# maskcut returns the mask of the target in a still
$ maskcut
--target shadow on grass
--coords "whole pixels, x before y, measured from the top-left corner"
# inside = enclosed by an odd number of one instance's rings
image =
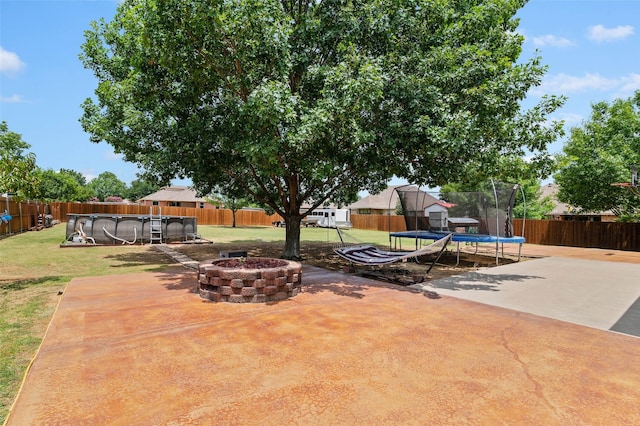
[[[127,252],[123,253],[106,256],[105,259],[116,261],[111,267],[114,268],[120,268],[137,267],[147,265],[167,265],[149,270],[154,270],[161,271],[163,267],[172,266],[173,261],[164,254],[159,252],[151,251],[150,252],[136,253]]]
[[[0,280],[0,290],[4,290],[17,291],[25,289],[32,286],[42,284],[48,282],[59,284],[64,283],[70,280],[70,277],[64,276],[43,276],[45,277],[32,278],[13,280]]]

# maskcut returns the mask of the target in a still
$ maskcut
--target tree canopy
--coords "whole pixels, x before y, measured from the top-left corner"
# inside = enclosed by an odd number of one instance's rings
[[[611,102],[599,102],[593,105],[590,118],[579,126],[572,128],[570,137],[563,149],[563,154],[559,157],[560,171],[553,177],[559,186],[558,199],[586,212],[612,210],[616,215],[629,218],[637,214],[640,207],[640,198],[625,189],[612,186],[613,183],[631,182],[631,166],[640,165],[640,90],[634,96],[627,99],[618,99]]]
[[[394,174],[419,185],[437,186],[456,179],[473,169],[492,175],[501,156],[529,153],[544,159],[547,145],[559,135],[560,123],[548,124],[547,118],[563,101],[550,96],[526,112],[519,105],[530,88],[539,84],[545,71],[538,56],[519,64],[523,37],[516,32],[518,22],[514,16],[525,0],[475,0],[463,1],[389,0],[344,1],[332,0],[246,0],[224,1],[169,0],[124,0],[112,21],[95,21],[85,35],[81,60],[99,79],[95,99],[86,99],[81,123],[94,142],[106,141],[118,152],[164,182],[176,176],[190,178],[200,193],[242,194],[282,215],[288,229],[283,257],[294,258],[299,255],[300,221],[309,211],[331,200],[339,204],[356,200],[358,191],[379,192]],[[311,209],[300,211],[304,202]]]
[[[59,201],[63,202],[86,201],[92,197],[93,193],[86,185],[86,181],[83,175],[78,172],[67,169],[62,169],[57,172],[51,169],[43,170],[39,168],[37,172],[38,180],[37,198],[46,201]]]
[[[77,171],[70,169],[61,168],[59,171],[62,174],[68,175],[69,176],[76,180],[79,185],[83,187],[87,185],[87,181],[85,176],[81,173]]]
[[[556,169],[557,165],[553,158],[541,158],[536,161],[525,161],[522,157],[512,156],[506,156],[499,159],[496,171],[493,178],[499,182],[519,184],[521,188],[516,194],[513,213],[515,218],[544,219],[546,214],[553,210],[554,205],[552,200],[548,197],[543,197],[540,180],[550,174]],[[491,181],[483,178],[481,172],[470,173],[457,182],[446,184],[441,187],[441,194],[457,192],[490,191],[492,187]]]
[[[110,172],[103,172],[89,182],[88,187],[99,200],[102,201],[109,197],[124,197],[127,190],[126,184],[118,179],[114,173]]]
[[[125,192],[125,197],[131,201],[136,201],[148,195],[158,191],[161,187],[161,185],[143,178],[139,178],[131,182],[130,186]]]
[[[0,193],[12,193],[18,198],[30,198],[35,194],[37,185],[37,177],[35,173],[36,158],[34,153],[26,152],[31,146],[22,140],[22,136],[9,130],[7,122],[0,122]]]

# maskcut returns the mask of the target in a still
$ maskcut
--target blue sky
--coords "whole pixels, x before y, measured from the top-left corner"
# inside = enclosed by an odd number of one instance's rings
[[[80,106],[84,99],[92,96],[97,83],[91,71],[84,69],[78,57],[84,39],[83,34],[91,21],[103,17],[109,21],[115,13],[117,2],[112,0],[0,0],[0,121],[7,121],[10,130],[20,134],[36,155],[39,167],[56,170],[63,168],[77,170],[90,179],[105,171],[111,171],[128,184],[135,179],[136,167],[121,160],[106,143],[94,144],[83,131],[78,120],[82,113]],[[544,94],[563,94],[569,98],[565,106],[552,117],[566,120],[567,128],[578,125],[589,116],[591,103],[629,97],[640,87],[640,0],[532,0],[517,14],[521,19],[519,30],[526,38],[522,58],[530,57],[537,49],[549,70],[541,86],[531,91],[524,105],[532,105]],[[562,139],[549,147],[552,153],[561,151],[563,143]]]

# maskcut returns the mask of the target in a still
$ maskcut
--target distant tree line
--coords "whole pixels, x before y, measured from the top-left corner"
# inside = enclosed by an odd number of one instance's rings
[[[133,181],[130,186],[118,179],[113,172],[104,172],[88,182],[84,175],[77,171],[69,169],[61,169],[57,171],[52,169],[43,169],[37,166],[35,154],[28,152],[30,145],[23,140],[20,134],[10,131],[6,122],[0,122],[0,193],[10,193],[15,199],[35,199],[45,201],[75,202],[94,201],[112,201],[117,202],[126,199],[135,201],[160,189],[161,185],[148,179],[140,178]]]
[[[559,188],[558,199],[571,205],[578,212],[593,212],[611,210],[623,221],[640,221],[640,198],[633,192],[611,185],[615,183],[631,181],[631,169],[640,165],[640,91],[636,91],[631,97],[610,102],[598,102],[592,106],[592,115],[580,125],[573,127],[562,152],[551,161],[531,162],[517,156],[504,156],[499,159],[495,176],[498,180],[522,184],[525,193],[527,218],[540,219],[554,207],[551,199],[541,197],[540,180],[552,175]],[[105,172],[89,182],[81,173],[70,169],[45,170],[36,166],[35,155],[27,151],[30,145],[23,141],[20,135],[10,131],[6,122],[0,122],[0,193],[10,192],[18,198],[28,198],[46,201],[119,201],[125,198],[134,201],[158,190],[161,185],[143,178],[133,181],[129,187],[110,172]],[[461,180],[441,186],[441,192],[479,191],[490,183],[470,171]],[[252,204],[238,194],[235,198],[212,194],[209,200],[212,204],[230,206],[235,209]],[[525,207],[525,202],[518,193],[515,206],[515,217],[522,217]]]
[[[38,177],[37,198],[48,201],[92,201],[119,202],[125,200],[135,201],[160,189],[160,185],[141,179],[135,179],[129,187],[112,172],[103,172],[88,183],[82,174],[76,171],[68,169],[60,169],[59,171],[38,169],[36,173]]]

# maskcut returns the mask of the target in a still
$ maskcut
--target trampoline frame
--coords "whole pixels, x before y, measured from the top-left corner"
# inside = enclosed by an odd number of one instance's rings
[[[526,241],[524,237],[525,228],[526,206],[526,198],[522,186],[518,184],[513,184],[512,190],[505,211],[507,217],[506,220],[512,223],[513,217],[513,206],[518,188],[522,194],[524,209],[521,236],[513,236],[509,237],[497,235],[485,234],[461,233],[453,232],[452,241],[457,243],[457,265],[459,264],[460,252],[460,242],[464,242],[475,243],[475,250],[474,254],[478,252],[478,243],[495,243],[495,253],[496,265],[499,264],[500,251],[504,259],[504,243],[514,243],[519,244],[518,255],[517,260],[521,261],[521,256],[522,244]],[[418,220],[419,217],[416,211],[415,220],[415,230],[411,231],[389,232],[389,244],[390,250],[398,248],[398,238],[411,238],[415,240],[415,245],[416,249],[421,245],[421,240],[433,240],[442,238],[443,233],[435,231],[419,229]],[[407,187],[416,187],[416,209],[418,204],[418,198],[421,192],[420,188],[415,185],[408,184],[394,188],[394,192],[398,193],[398,197],[401,201],[400,190]],[[491,179],[496,211],[500,211],[500,207],[498,203],[498,195],[495,183],[493,179]],[[391,204],[394,197],[390,197],[389,202],[389,230],[391,230]],[[499,233],[500,225],[500,219],[498,214],[496,214],[496,232]],[[405,220],[407,220],[406,212],[404,212],[405,216]],[[400,249],[402,249],[401,239],[400,241]],[[393,245],[391,239],[394,238]]]

